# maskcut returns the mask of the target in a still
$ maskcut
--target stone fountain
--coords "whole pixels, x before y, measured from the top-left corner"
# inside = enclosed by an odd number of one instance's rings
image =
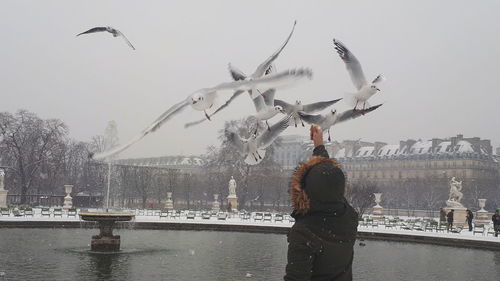
[[[135,214],[119,212],[109,212],[109,202],[111,179],[111,173],[112,163],[108,158],[107,188],[105,210],[94,212],[80,212],[79,215],[81,220],[88,221],[97,222],[100,232],[98,235],[93,235],[91,241],[91,251],[102,252],[116,252],[120,250],[120,245],[121,241],[119,235],[113,235],[113,229],[117,221],[122,222],[130,221],[135,218]]]
[[[120,221],[122,222],[127,221],[131,221],[135,216],[134,214],[122,213],[114,213],[106,211],[104,212],[84,212],[79,214],[81,219],[85,221],[90,221],[97,222],[99,226],[100,231],[99,235],[92,236],[91,243],[91,251],[102,252],[116,252],[120,250],[120,235],[113,235],[113,229],[115,222]]]

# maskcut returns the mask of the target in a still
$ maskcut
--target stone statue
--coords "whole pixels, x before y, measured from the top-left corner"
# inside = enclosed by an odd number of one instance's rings
[[[449,198],[446,203],[450,207],[463,207],[463,206],[460,202],[463,196],[463,193],[461,192],[462,188],[462,181],[457,181],[454,176],[450,181],[450,189]]]
[[[5,173],[3,169],[1,167],[0,169],[0,189],[3,189],[4,187],[4,179]]]
[[[229,187],[229,193],[230,197],[232,195],[236,195],[236,186],[237,186],[236,182],[233,177],[232,175],[231,178],[229,182],[228,189]]]

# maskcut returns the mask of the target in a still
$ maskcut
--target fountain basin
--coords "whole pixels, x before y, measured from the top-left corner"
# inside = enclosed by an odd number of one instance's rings
[[[116,221],[128,221],[132,220],[135,216],[134,214],[120,213],[98,212],[84,212],[79,214],[81,219],[85,221],[93,221],[98,223],[100,231],[99,235],[93,235],[91,241],[91,250],[98,252],[116,252],[120,250],[121,239],[119,235],[113,235],[113,228]]]

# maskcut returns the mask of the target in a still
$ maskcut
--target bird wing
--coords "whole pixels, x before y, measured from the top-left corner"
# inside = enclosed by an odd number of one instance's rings
[[[288,127],[290,118],[291,118],[291,115],[288,115],[282,119],[278,122],[272,126],[271,126],[269,130],[265,130],[262,134],[257,137],[256,142],[257,146],[259,149],[263,149],[267,147],[272,144],[273,141]]]
[[[246,91],[240,90],[237,91],[235,91],[231,97],[222,105],[213,112],[214,113],[209,114],[209,117],[211,117],[218,113],[220,111],[227,107],[234,99]],[[204,118],[197,121],[192,122],[184,124],[184,128],[187,128],[192,126],[197,125],[208,119]]]
[[[131,43],[126,37],[123,33],[118,30],[116,30],[119,35],[120,36],[121,36],[128,45],[134,50],[135,50],[135,48]]]
[[[92,33],[99,32],[107,31],[106,27],[94,27],[96,28],[92,28],[84,32],[78,34],[75,36],[80,36],[80,35]]]
[[[282,107],[285,111],[287,114],[291,114],[293,112],[294,108],[294,106],[293,105],[281,100],[277,99],[274,100],[274,105],[278,105]]]
[[[274,102],[274,98],[276,90],[274,89],[269,89],[267,90],[260,95],[264,98],[264,101],[267,106],[275,106]]]
[[[276,59],[287,44],[291,37],[294,31],[296,25],[296,21],[294,21],[294,24],[291,32],[284,43],[282,45],[279,49],[268,58],[262,63],[260,64],[252,75],[253,79],[254,78],[262,77],[268,70],[275,59]]]
[[[323,110],[324,109],[332,105],[341,100],[342,99],[336,99],[334,100],[326,101],[308,104],[303,106],[303,112],[308,113],[312,113]]]
[[[359,117],[376,109],[382,105],[383,104],[379,104],[379,105],[374,106],[364,109],[353,109],[345,111],[339,114],[337,118],[337,122],[336,123],[342,122]]]
[[[128,142],[122,145],[116,147],[109,151],[105,151],[94,156],[94,159],[102,159],[107,158],[123,151],[140,140],[144,137],[150,133],[155,131],[163,125],[167,121],[177,114],[181,112],[189,103],[188,99],[183,101],[176,104],[171,107],[153,122],[145,129]]]
[[[229,142],[237,149],[239,153],[243,155],[247,153],[248,153],[248,148],[247,141],[242,139],[238,134],[232,131],[226,130],[226,136]]]
[[[310,124],[315,124],[319,126],[325,121],[326,117],[322,115],[313,115],[305,113],[301,111],[299,111],[298,114],[299,115],[301,119]]]
[[[341,58],[344,62],[348,71],[352,81],[358,91],[365,85],[367,84],[362,68],[359,62],[355,56],[347,49],[343,43],[338,40],[334,39],[333,38],[333,42],[338,53]]]
[[[377,76],[372,82],[372,84],[377,84],[381,82],[385,81],[385,77],[384,76],[380,74],[380,75]]]
[[[265,101],[262,95],[258,95],[251,101],[253,101],[256,111],[256,112],[260,112],[264,107],[265,109]]]
[[[255,98],[256,96],[261,94],[261,92],[269,89],[273,89],[282,88],[286,86],[289,86],[295,82],[306,77],[310,79],[312,78],[312,70],[305,68],[300,68],[298,69],[294,69],[283,71],[279,73],[273,74],[250,80],[243,87],[249,89],[259,89],[262,91],[253,91],[252,98]]]
[[[230,63],[228,65],[228,69],[232,77],[235,81],[241,80],[245,80],[246,78],[246,76],[242,71],[235,67]]]

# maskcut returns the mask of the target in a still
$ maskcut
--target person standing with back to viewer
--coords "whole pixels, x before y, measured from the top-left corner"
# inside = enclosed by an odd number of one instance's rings
[[[473,227],[472,226],[473,214],[471,210],[467,209],[466,212],[467,213],[466,216],[466,220],[468,224],[469,230],[470,231],[472,231]]]
[[[454,211],[453,208],[447,215],[447,230],[448,232],[452,230],[453,230]]]
[[[317,126],[313,125],[311,129],[311,138],[315,145],[312,158],[298,166],[292,178],[290,190],[293,208],[292,216],[296,221],[288,235],[288,249],[285,281],[311,280],[316,281],[339,281],[352,280],[352,266],[354,254],[353,249],[357,233],[358,215],[343,196],[346,191],[346,180],[344,174],[336,160],[330,158],[323,144],[323,134]]]
[[[497,208],[495,213],[492,217],[492,219],[494,227],[495,237],[498,237],[498,235],[500,232],[500,208]]]

